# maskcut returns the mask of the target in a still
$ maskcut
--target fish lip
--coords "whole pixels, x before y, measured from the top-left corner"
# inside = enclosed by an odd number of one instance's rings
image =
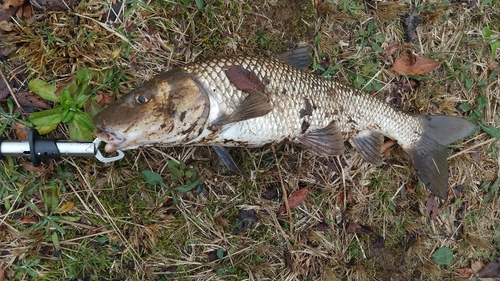
[[[121,145],[125,142],[126,138],[124,134],[123,133],[107,129],[97,128],[94,132],[95,135],[104,142],[106,143],[104,150],[108,153],[112,153],[120,149]]]

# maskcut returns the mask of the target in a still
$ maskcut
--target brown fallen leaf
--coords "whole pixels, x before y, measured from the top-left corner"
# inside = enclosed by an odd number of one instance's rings
[[[479,278],[500,278],[500,262],[489,262],[486,266],[477,273]]]
[[[288,201],[289,208],[292,209],[296,207],[302,203],[306,198],[309,191],[307,188],[303,188],[291,194],[291,196],[287,199]],[[286,207],[285,203],[283,203],[278,210],[277,213],[285,212],[286,211]]]
[[[74,203],[70,201],[68,201],[66,202],[60,206],[59,211],[60,214],[63,214],[68,212],[72,210],[74,206]]]
[[[376,232],[374,228],[370,226],[364,225],[359,224],[354,222],[349,223],[349,224],[347,228],[347,232],[349,233],[366,234],[372,234]]]
[[[0,267],[0,281],[4,281],[5,279],[5,274],[4,269]]]
[[[480,270],[484,268],[484,264],[480,261],[476,261],[472,263],[471,264],[471,269],[472,269],[474,273],[478,273]]]
[[[394,64],[390,69],[400,74],[405,75],[423,75],[428,73],[432,71],[441,65],[441,62],[437,62],[431,59],[424,57],[415,57],[403,56],[398,58]]]
[[[48,171],[43,167],[41,166],[37,167],[33,166],[32,162],[24,161],[22,164],[23,168],[27,170],[27,171],[36,172],[44,173]]]
[[[33,93],[29,92],[19,92],[15,94],[17,99],[22,107],[27,113],[31,113],[37,110],[38,109],[48,109],[52,107],[48,102],[39,96]]]
[[[102,106],[111,104],[113,100],[112,99],[112,98],[104,94],[104,93],[100,91],[97,93],[99,93],[98,97],[97,104],[102,107]]]
[[[2,8],[5,10],[12,8],[16,8],[22,6],[24,4],[25,0],[7,0],[3,3]]]
[[[34,217],[26,216],[28,215],[25,215],[21,216],[21,217],[20,221],[26,223],[37,223],[39,221],[38,218]]]
[[[426,209],[432,220],[436,220],[437,214],[438,216],[438,205],[434,197],[435,196],[431,194],[426,201],[426,205],[425,203]]]
[[[29,135],[30,128],[23,124],[16,122],[14,122],[14,129],[16,136],[17,140],[27,140],[29,139],[28,135]]]
[[[386,157],[390,157],[390,148],[396,144],[397,143],[393,140],[387,140],[389,141],[384,142],[381,147],[381,153],[385,155]]]
[[[393,42],[389,42],[387,46],[384,49],[384,57],[388,58],[389,57],[393,54],[399,49],[400,45],[401,44],[397,41],[391,41]]]
[[[13,30],[12,27],[12,23],[10,22],[5,21],[1,21],[0,24],[0,28],[1,30],[6,31],[8,32]]]
[[[466,278],[470,278],[473,274],[474,273],[472,269],[470,268],[458,268],[460,269],[456,269],[457,273],[462,277]]]

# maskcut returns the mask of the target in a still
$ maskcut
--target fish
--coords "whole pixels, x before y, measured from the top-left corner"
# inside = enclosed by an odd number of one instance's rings
[[[187,64],[159,74],[123,96],[96,115],[93,120],[96,127],[95,135],[106,143],[105,152],[151,146],[212,146],[225,163],[235,170],[239,169],[224,147],[258,147],[266,144],[286,141],[305,146],[321,155],[330,156],[344,154],[344,142],[348,141],[366,162],[379,166],[383,164],[381,148],[385,138],[394,139],[409,156],[418,176],[433,195],[443,199],[447,197],[449,168],[447,158],[447,146],[471,135],[478,127],[461,116],[439,115],[423,115],[407,113],[370,94],[335,81],[328,80],[306,70],[311,60],[309,45],[278,56],[250,56],[244,55],[222,56]]]

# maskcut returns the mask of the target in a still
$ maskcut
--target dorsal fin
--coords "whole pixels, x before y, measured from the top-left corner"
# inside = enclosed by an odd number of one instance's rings
[[[311,54],[312,52],[312,47],[309,45],[303,45],[291,50],[278,54],[274,55],[274,57],[283,61],[299,69],[304,70],[311,65],[313,59]]]

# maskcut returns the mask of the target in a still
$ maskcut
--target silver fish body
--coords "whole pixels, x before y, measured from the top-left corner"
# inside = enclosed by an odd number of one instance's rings
[[[164,73],[148,81],[95,116],[94,121],[97,127],[96,135],[107,143],[106,148],[108,152],[152,145],[169,146],[201,145],[235,147],[247,146],[252,147],[287,140],[305,145],[321,154],[338,155],[342,153],[344,140],[349,140],[355,149],[361,153],[364,160],[379,166],[382,162],[380,150],[384,136],[394,139],[410,155],[419,176],[430,190],[439,197],[445,198],[448,185],[448,169],[446,145],[469,135],[476,129],[475,125],[463,118],[450,116],[427,116],[407,114],[368,94],[301,70],[276,58],[242,56],[217,58],[187,65]]]

